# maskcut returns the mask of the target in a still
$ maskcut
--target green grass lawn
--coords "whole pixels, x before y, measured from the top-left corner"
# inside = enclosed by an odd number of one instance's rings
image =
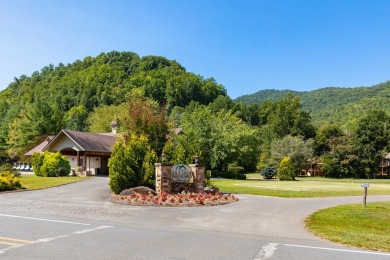
[[[363,195],[363,188],[360,186],[362,182],[366,182],[370,183],[370,187],[368,189],[368,196],[373,195],[381,195],[390,194],[390,179],[369,179],[332,179],[320,177],[298,177],[296,181],[279,181],[275,179],[271,180],[264,180],[260,178],[257,180],[241,180],[219,179],[213,179],[212,183],[218,187],[223,192],[229,192],[245,194],[285,197],[324,197]],[[261,177],[257,174],[252,177]],[[247,174],[248,178],[253,176]]]
[[[24,188],[29,190],[33,190],[52,187],[79,181],[87,179],[89,177],[39,177],[33,174],[29,175],[22,175],[20,176],[21,182]]]
[[[318,236],[336,242],[373,250],[385,251],[390,252],[390,226],[389,222],[390,216],[390,202],[384,202],[380,203],[368,203],[365,209],[362,204],[347,205],[339,206],[318,211],[314,213],[306,219],[306,227],[312,232]]]

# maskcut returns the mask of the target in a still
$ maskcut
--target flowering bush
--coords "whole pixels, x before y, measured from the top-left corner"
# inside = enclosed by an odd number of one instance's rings
[[[3,191],[8,191],[20,189],[22,188],[22,184],[20,183],[20,179],[13,173],[9,171],[5,171],[0,173],[0,192]]]
[[[159,195],[156,196],[152,194],[144,195],[136,193],[129,195],[118,195],[112,194],[112,201],[118,203],[134,205],[162,206],[171,206],[175,207],[186,206],[201,206],[205,205],[210,206],[220,205],[238,201],[238,199],[232,194],[226,194],[218,193],[214,195],[211,194],[183,192],[178,194],[172,194],[162,193],[159,197]]]

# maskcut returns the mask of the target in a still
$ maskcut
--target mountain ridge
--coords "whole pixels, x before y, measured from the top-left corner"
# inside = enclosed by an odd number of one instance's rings
[[[261,90],[251,94],[241,96],[235,99],[236,102],[243,102],[248,104],[261,103],[268,99],[272,101],[284,98],[288,93],[292,93],[301,99],[303,109],[311,114],[313,122],[317,125],[328,122],[338,124],[343,126],[347,126],[354,123],[357,114],[361,114],[369,110],[376,109],[381,109],[390,114],[390,81],[386,81],[369,87],[343,88],[345,87],[329,87],[308,91],[278,90],[271,89]]]

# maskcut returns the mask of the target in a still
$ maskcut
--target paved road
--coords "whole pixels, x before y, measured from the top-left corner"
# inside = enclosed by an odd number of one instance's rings
[[[336,244],[315,237],[303,228],[304,218],[315,210],[345,203],[361,203],[361,197],[324,198],[312,199],[292,199],[243,195],[239,195],[240,202],[214,207],[178,208],[141,207],[113,204],[109,201],[108,178],[97,177],[92,179],[59,187],[36,191],[9,193],[0,194],[0,259],[178,259],[339,259],[390,259],[390,254],[385,253],[365,251]],[[379,201],[390,200],[390,196],[369,196],[369,201]]]

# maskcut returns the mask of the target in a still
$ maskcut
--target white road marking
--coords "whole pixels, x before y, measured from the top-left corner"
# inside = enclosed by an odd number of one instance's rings
[[[286,244],[282,244],[282,245],[290,247],[294,247],[305,248],[322,250],[337,251],[345,252],[350,253],[369,254],[373,255],[377,255],[390,256],[390,253],[375,252],[369,251],[352,250],[344,249],[330,248],[320,247],[308,246],[300,245]]]
[[[275,252],[277,248],[276,248],[278,244],[276,243],[270,243],[263,247],[262,247],[253,259],[254,260],[261,260],[266,259],[272,257]]]
[[[83,234],[96,231],[99,230],[108,228],[112,228],[112,226],[100,226],[93,228],[89,229],[81,230],[66,234],[53,237],[45,238],[36,240],[31,242],[27,244],[20,244],[16,245],[1,249],[0,252],[0,254],[2,254],[12,249],[19,248],[27,245],[43,243],[53,241],[58,239],[71,237],[71,236]]]
[[[33,220],[43,221],[52,222],[61,223],[70,224],[79,225],[83,225],[87,226],[91,224],[84,223],[74,222],[58,220],[47,219],[39,218],[30,217],[18,216],[14,215],[0,214],[0,216],[4,217],[17,218]]]

